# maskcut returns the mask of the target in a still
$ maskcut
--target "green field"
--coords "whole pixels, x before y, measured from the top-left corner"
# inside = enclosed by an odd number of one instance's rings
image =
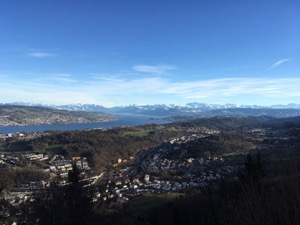
[[[168,127],[167,126],[166,131],[171,132],[176,132],[179,130],[174,127]]]
[[[145,129],[139,129],[141,130],[132,131],[128,131],[124,132],[124,134],[122,135],[127,136],[134,136],[141,137],[145,137],[149,135],[150,135],[150,131],[149,131]]]

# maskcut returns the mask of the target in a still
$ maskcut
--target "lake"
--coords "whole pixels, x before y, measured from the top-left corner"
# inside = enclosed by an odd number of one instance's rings
[[[77,130],[95,129],[100,128],[110,128],[122,126],[133,126],[149,124],[165,124],[170,122],[163,117],[145,115],[121,114],[116,121],[108,122],[98,122],[84,123],[62,124],[48,124],[40,125],[18,126],[12,126],[0,127],[0,133],[4,134],[22,132],[40,132],[54,130],[60,131]]]

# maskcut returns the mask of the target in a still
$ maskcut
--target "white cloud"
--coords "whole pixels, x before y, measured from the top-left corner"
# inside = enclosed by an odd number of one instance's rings
[[[175,68],[174,66],[168,65],[158,65],[154,66],[146,65],[136,65],[132,67],[132,69],[138,72],[146,73],[159,74],[163,74],[171,70],[174,70]]]
[[[270,66],[268,69],[272,69],[277,67],[283,64],[284,63],[285,63],[291,60],[292,59],[282,59],[280,60],[279,60]]]
[[[32,57],[39,58],[52,57],[59,56],[56,54],[47,52],[39,51],[33,51],[35,52],[30,52],[26,54]]]

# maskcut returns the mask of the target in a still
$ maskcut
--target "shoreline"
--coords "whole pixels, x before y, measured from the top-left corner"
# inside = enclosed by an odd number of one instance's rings
[[[125,126],[134,126],[150,124],[166,124],[172,122],[165,119],[165,117],[160,117],[155,120],[149,116],[125,115],[119,115],[113,120],[108,120],[96,122],[64,123],[41,124],[31,125],[26,125],[0,126],[0,134],[21,133],[39,132],[50,131],[66,131],[85,130],[92,129],[109,128]]]

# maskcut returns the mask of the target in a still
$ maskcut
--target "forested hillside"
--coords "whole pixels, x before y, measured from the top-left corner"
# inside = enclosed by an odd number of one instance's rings
[[[41,152],[51,153],[58,153],[68,157],[77,156],[82,156],[87,157],[92,166],[96,169],[102,169],[115,163],[119,158],[126,159],[134,155],[141,150],[158,145],[164,141],[169,141],[170,138],[179,137],[187,134],[189,129],[194,128],[199,128],[198,133],[208,132],[204,129],[222,131],[229,131],[238,129],[242,129],[247,126],[254,127],[260,126],[261,122],[269,120],[269,117],[243,117],[239,118],[229,117],[217,117],[211,118],[201,119],[165,125],[148,125],[135,127],[121,128],[116,128],[105,130],[73,131],[59,132],[51,132],[38,138],[26,141],[12,143],[10,147],[11,149]],[[244,140],[241,135],[236,133],[231,135],[228,142],[240,140],[248,145],[248,141]],[[223,143],[221,135],[219,139],[211,140],[214,144],[210,144],[207,148],[207,150],[215,148],[213,146],[219,146]]]

